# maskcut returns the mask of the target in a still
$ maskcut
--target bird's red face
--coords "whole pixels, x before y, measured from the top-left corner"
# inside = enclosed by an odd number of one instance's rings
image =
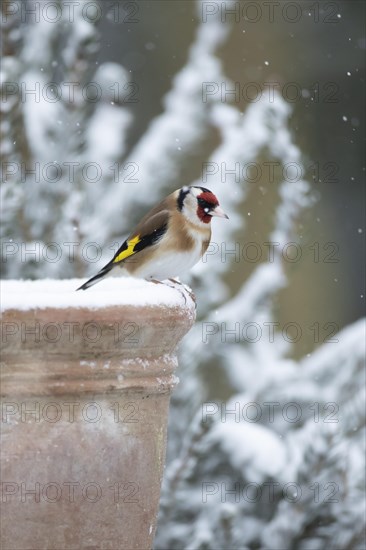
[[[176,192],[177,208],[189,222],[199,226],[202,224],[209,224],[213,216],[225,218],[229,218],[222,209],[216,196],[207,188],[196,186],[185,186]]]
[[[207,190],[198,195],[197,198],[198,205],[197,210],[197,215],[200,220],[204,223],[210,223],[213,216],[223,217],[227,218],[226,214],[223,211],[219,205],[219,202],[216,196],[212,192]]]

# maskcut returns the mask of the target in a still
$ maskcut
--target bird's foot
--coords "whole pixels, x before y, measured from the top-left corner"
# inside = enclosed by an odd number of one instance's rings
[[[185,304],[187,303],[186,294],[188,294],[191,299],[194,303],[195,304],[195,308],[197,308],[197,306],[195,296],[192,290],[192,289],[178,280],[173,278],[169,278],[168,280],[173,283],[173,284],[172,288],[176,288],[180,291],[183,296],[185,300]],[[176,286],[177,285],[183,287],[184,291],[184,292]]]
[[[194,303],[195,305],[195,309],[197,306],[195,296],[192,290],[187,286],[182,283],[178,280],[173,278],[170,278],[165,281],[169,281],[174,284],[172,284],[154,279],[149,280],[155,284],[163,284],[179,291],[183,297],[184,299],[185,304],[187,303],[187,299],[186,295],[188,294],[191,299]],[[178,286],[183,287],[184,290],[183,290]]]

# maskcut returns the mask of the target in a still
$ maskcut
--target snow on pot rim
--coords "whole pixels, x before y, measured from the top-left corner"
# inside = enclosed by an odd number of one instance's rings
[[[27,280],[2,280],[0,286],[0,308],[2,312],[12,309],[23,311],[35,309],[58,308],[56,309],[71,308],[99,309],[114,306],[121,306],[150,307],[163,306],[170,308],[178,308],[190,311],[194,315],[194,302],[183,286],[178,285],[174,288],[169,284],[157,284],[140,279],[129,277],[111,277],[85,291],[75,291],[83,283],[85,279],[71,279],[59,280],[49,279]]]

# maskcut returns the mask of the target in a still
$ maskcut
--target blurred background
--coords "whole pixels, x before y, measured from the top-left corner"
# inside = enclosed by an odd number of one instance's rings
[[[365,424],[363,384],[364,317],[365,245],[365,5],[362,1],[313,2],[204,2],[184,1],[70,2],[72,10],[61,2],[5,2],[2,9],[3,41],[1,153],[2,157],[2,265],[4,278],[84,277],[93,274],[107,260],[143,212],[164,195],[185,184],[204,185],[214,190],[231,219],[226,228],[215,224],[211,254],[187,278],[198,298],[198,321],[181,352],[180,383],[172,402],[167,471],[156,548],[362,548],[360,530],[364,483],[362,445]],[[337,502],[311,499],[296,506],[279,492],[267,503],[225,498],[218,492],[209,504],[203,502],[202,488],[207,479],[214,483],[264,483],[337,484]],[[280,415],[273,422],[264,415],[257,423],[222,421],[222,417],[203,421],[202,404],[263,402],[298,403],[305,412],[298,421],[285,423]],[[311,405],[337,403],[340,425],[314,424]],[[267,461],[271,455],[288,457],[272,470]],[[260,328],[260,338],[243,330],[248,323]],[[279,242],[271,259],[268,255],[268,242]],[[269,339],[268,323],[276,323],[274,340]]]
[[[365,250],[363,229],[365,212],[365,157],[364,150],[365,76],[364,69],[365,43],[365,7],[361,1],[332,3],[318,2],[311,8],[304,2],[295,3],[295,8],[283,1],[270,10],[268,5],[258,2],[259,9],[254,9],[250,2],[237,2],[222,13],[222,18],[232,25],[230,35],[218,52],[225,68],[225,73],[233,83],[240,83],[240,99],[227,95],[227,101],[233,100],[238,109],[244,112],[248,105],[246,95],[256,100],[259,88],[268,99],[266,83],[273,82],[273,89],[281,91],[293,109],[289,124],[295,142],[302,152],[306,179],[311,182],[317,202],[304,216],[303,244],[305,257],[291,265],[291,282],[282,298],[279,315],[282,322],[299,319],[309,327],[317,320],[322,323],[332,321],[340,327],[359,318],[364,312],[363,288],[365,277]],[[172,78],[186,63],[188,50],[198,22],[194,2],[139,2],[139,24],[129,24],[126,33],[108,17],[104,19],[100,28],[103,37],[99,57],[100,62],[115,61],[128,69],[139,89],[138,102],[130,106],[134,116],[134,124],[129,135],[129,147],[133,147],[152,118],[163,112],[162,98],[169,90]],[[259,187],[269,187],[268,172],[262,165],[263,177],[256,180],[243,213],[252,212],[244,235],[239,237],[240,242],[264,242],[274,208],[273,203],[265,207]],[[179,179],[171,183],[173,188],[201,178],[205,151],[194,151],[189,160],[182,166]],[[235,288],[249,275],[256,264],[242,261],[229,277]],[[295,352],[302,354],[312,346],[312,333],[308,331],[307,336],[299,341]],[[320,248],[319,263],[314,262],[314,252],[309,248],[317,241]],[[214,4],[208,3],[202,12],[209,19]],[[334,249],[336,263],[323,262]],[[338,247],[323,249],[326,243],[335,243]],[[280,170],[276,170],[275,177],[278,185]],[[257,84],[256,88],[244,87],[253,82]],[[210,135],[211,144],[215,142],[215,135]],[[301,97],[297,97],[298,90],[302,91]]]

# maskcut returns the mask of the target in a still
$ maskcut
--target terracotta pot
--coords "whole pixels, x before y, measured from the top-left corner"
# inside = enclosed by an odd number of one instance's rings
[[[79,301],[71,307],[52,307],[52,292],[49,299],[50,307],[42,309],[34,305],[24,311],[12,308],[10,298],[3,313],[2,352],[2,495],[1,548],[8,550],[151,549],[155,531],[166,448],[167,419],[170,393],[177,381],[174,372],[177,366],[175,351],[178,343],[194,323],[194,305],[188,294],[184,303],[182,291],[170,290],[168,303],[157,303],[156,296],[144,305],[82,306]],[[122,298],[134,304],[134,289],[123,284]],[[27,296],[31,284],[39,292],[39,282],[23,284]],[[157,294],[154,285],[146,283],[151,292]],[[64,282],[54,282],[57,296],[57,286]],[[4,293],[8,283],[3,282]],[[19,303],[18,294],[13,301]]]

